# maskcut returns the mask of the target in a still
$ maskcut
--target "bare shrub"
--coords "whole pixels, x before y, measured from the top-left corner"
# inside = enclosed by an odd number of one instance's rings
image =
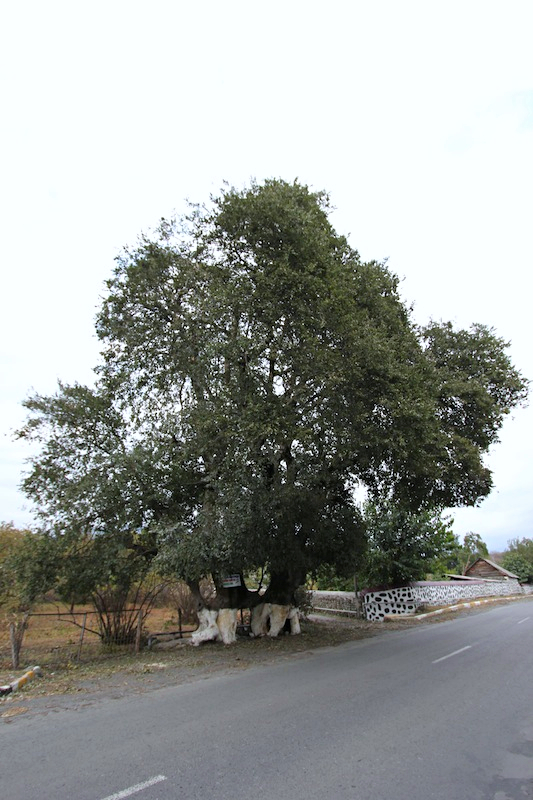
[[[163,596],[165,604],[181,613],[182,623],[198,625],[197,606],[196,601],[190,589],[184,581],[178,580],[167,584],[164,589]]]

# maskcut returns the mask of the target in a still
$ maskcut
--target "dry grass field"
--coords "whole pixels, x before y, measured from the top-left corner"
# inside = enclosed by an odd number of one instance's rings
[[[91,606],[76,608],[74,613],[70,613],[69,608],[55,603],[43,603],[34,609],[28,620],[28,625],[24,635],[20,656],[20,665],[37,665],[55,669],[73,664],[106,659],[126,653],[131,653],[134,645],[110,646],[102,645],[98,632],[96,615]],[[155,632],[170,632],[179,630],[179,619],[177,611],[171,608],[153,608],[143,626],[143,637]],[[9,629],[10,617],[3,615],[0,619],[0,684],[4,683],[8,673],[12,672],[11,650]],[[194,626],[182,625],[184,633],[194,630]],[[85,627],[82,638],[82,627],[85,616]]]

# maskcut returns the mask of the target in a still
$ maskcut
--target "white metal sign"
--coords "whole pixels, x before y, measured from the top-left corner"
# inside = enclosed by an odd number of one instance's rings
[[[222,578],[222,586],[225,588],[232,588],[241,586],[241,580],[240,575],[236,574],[237,575],[232,575],[226,576]]]

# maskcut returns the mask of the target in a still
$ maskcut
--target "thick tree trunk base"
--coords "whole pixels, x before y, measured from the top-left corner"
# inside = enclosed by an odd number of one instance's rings
[[[302,633],[299,621],[299,610],[289,605],[285,605],[265,603],[258,606],[252,610],[251,626],[252,636],[257,637],[264,636],[268,636],[272,638],[277,637],[284,627],[287,620],[290,622],[290,634],[295,635]]]
[[[199,628],[192,634],[191,641],[192,645],[197,646],[203,642],[210,641],[216,641],[219,636],[219,629],[216,621],[218,614],[218,610],[203,608],[198,612],[199,622]]]
[[[277,637],[288,621],[291,635],[301,634],[298,609],[289,605],[264,603],[253,608],[251,616],[251,637],[267,636],[273,638]],[[221,641],[227,645],[235,643],[236,637],[238,609],[223,608],[219,610],[203,608],[198,613],[200,623],[197,630],[192,634],[190,643],[195,646],[208,641]]]
[[[270,626],[267,635],[273,638],[277,637],[284,626],[291,608],[289,605],[271,604],[271,609],[269,618]]]
[[[252,609],[251,620],[251,631],[253,637],[260,637],[266,635],[268,631],[268,622],[271,609],[271,603],[263,603]]]
[[[236,639],[237,619],[238,609],[234,608],[223,608],[218,611],[217,623],[222,641],[226,645],[235,643]]]
[[[203,642],[220,640],[225,644],[233,644],[236,640],[237,619],[238,609],[223,608],[219,610],[215,609],[204,609],[199,610],[198,615],[200,624],[197,630],[192,634],[191,641],[192,645],[197,646]]]
[[[292,607],[288,615],[288,618],[290,622],[290,629],[291,635],[296,635],[301,634],[301,628],[299,618],[299,608]]]

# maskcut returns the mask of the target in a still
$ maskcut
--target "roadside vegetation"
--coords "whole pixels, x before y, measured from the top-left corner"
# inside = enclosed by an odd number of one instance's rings
[[[176,685],[227,672],[240,672],[255,666],[266,666],[288,658],[309,657],[314,650],[332,647],[420,625],[440,624],[464,615],[483,613],[489,606],[482,605],[427,618],[419,622],[411,618],[401,618],[383,623],[354,619],[325,617],[302,621],[302,635],[252,639],[239,637],[234,645],[222,648],[210,642],[198,649],[184,645],[167,650],[142,651],[139,655],[133,655],[131,649],[79,663],[71,661],[53,668],[45,668],[42,677],[27,684],[21,691],[0,700],[0,718],[6,719],[34,708],[50,709],[56,705],[87,703]],[[17,676],[9,669],[0,669],[0,685]],[[166,610],[153,611],[155,625],[161,628]],[[500,599],[494,603],[505,604],[510,600]],[[533,603],[533,595],[526,600]]]
[[[195,664],[207,669],[217,652],[221,654],[221,665],[243,665],[316,647],[331,646],[350,640],[373,635],[384,630],[384,624],[358,619],[327,618],[322,622],[302,620],[302,637],[283,637],[279,640],[249,638],[249,613],[243,615],[242,636],[238,636],[234,656],[216,646],[209,646],[206,656],[198,656],[197,648],[185,647],[198,623],[195,599],[184,581],[159,580],[157,591],[152,590],[155,600],[142,614],[142,635],[139,652],[135,653],[135,644],[128,635],[124,641],[110,642],[105,629],[99,626],[100,614],[92,603],[73,605],[64,602],[50,590],[30,605],[24,592],[17,596],[17,583],[13,580],[3,594],[0,609],[0,684],[7,683],[18,674],[13,668],[9,626],[14,622],[18,624],[21,667],[38,664],[46,671],[47,687],[31,691],[53,692],[74,686],[81,677],[98,679],[125,671],[140,680],[144,667],[150,672],[150,664],[165,663],[165,667],[153,667],[154,671],[173,669],[193,669]],[[446,568],[472,563],[478,555],[487,555],[484,544],[478,535],[468,534],[462,546],[448,531],[442,538],[447,547],[435,559],[421,563],[433,568],[447,556]],[[0,574],[5,578],[22,552],[27,556],[24,540],[35,535],[28,531],[18,531],[10,524],[1,524],[0,529]],[[353,591],[353,583],[324,570],[319,576],[309,576],[308,586],[323,589]],[[510,540],[508,549],[496,557],[505,564],[515,557],[518,543],[520,553],[531,553],[531,540]],[[136,589],[130,596],[129,614],[137,620],[139,611],[134,604],[140,593]],[[381,553],[387,566],[395,551],[390,543]],[[409,621],[386,622],[385,628],[404,627]],[[437,577],[427,573],[412,572],[410,579]],[[151,651],[147,649],[149,638],[157,633],[161,635],[151,640],[159,642]],[[419,569],[420,563],[416,558],[412,563],[413,569]],[[116,617],[122,618],[123,608],[119,605]],[[250,577],[250,584],[261,579],[258,575]],[[310,607],[302,603],[302,610],[311,611]],[[533,562],[526,562],[531,570]]]

